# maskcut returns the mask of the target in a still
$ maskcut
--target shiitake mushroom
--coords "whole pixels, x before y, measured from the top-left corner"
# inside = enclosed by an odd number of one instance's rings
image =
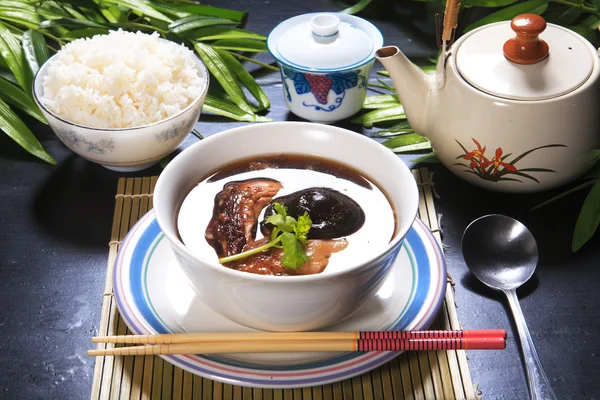
[[[297,218],[307,212],[312,220],[312,226],[308,234],[308,239],[333,239],[347,236],[353,234],[361,228],[365,220],[365,213],[356,201],[338,191],[328,188],[309,188],[283,196],[274,198],[265,210],[264,220],[260,224],[261,231],[265,237],[270,236],[273,226],[265,222],[268,217],[275,214],[274,203],[276,202],[286,206],[288,215]]]

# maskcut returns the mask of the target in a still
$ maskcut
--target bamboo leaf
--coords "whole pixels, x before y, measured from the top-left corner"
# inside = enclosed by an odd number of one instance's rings
[[[257,111],[268,109],[270,106],[270,100],[251,74],[244,68],[242,64],[226,51],[221,50],[217,50],[217,52],[222,58],[228,67],[244,85],[258,102],[260,106]]]
[[[401,146],[395,148],[391,148],[391,150],[395,153],[403,153],[417,151],[426,150],[430,150],[432,145],[428,142],[421,142],[423,143],[419,143]]]
[[[30,96],[22,90],[8,81],[0,77],[0,98],[6,102],[18,108],[39,121],[46,124],[48,123],[40,110]]]
[[[431,152],[417,159],[409,160],[416,163],[440,163],[440,162],[435,152]]]
[[[510,20],[518,15],[525,13],[541,14],[548,8],[548,0],[527,0],[529,1],[519,2],[516,4],[512,5],[490,14],[472,23],[465,28],[465,33],[476,28],[490,23],[508,20]]]
[[[213,114],[219,115],[239,121],[248,122],[271,122],[273,119],[257,115],[248,113],[243,110],[233,103],[223,99],[221,99],[211,95],[207,95],[205,101],[203,108],[203,111],[209,112]]]
[[[596,231],[600,222],[600,180],[597,179],[587,195],[579,214],[575,227],[574,234],[572,241],[572,251],[575,252],[579,250],[583,245],[589,241]]]
[[[28,93],[32,90],[33,75],[26,61],[24,52],[18,40],[7,28],[4,24],[0,22],[0,55],[14,75],[20,86]]]
[[[11,138],[27,151],[33,155],[51,164],[56,164],[56,162],[52,156],[45,151],[37,139],[29,129],[23,122],[9,107],[4,101],[0,100],[0,130],[4,131]]]
[[[400,105],[400,103],[397,95],[391,94],[384,94],[378,95],[368,96],[365,100],[363,107],[365,109],[371,109],[388,108],[388,107]]]
[[[405,133],[413,130],[410,124],[407,120],[405,120],[395,124],[389,128],[380,130],[371,135],[376,137],[380,133],[388,133],[386,132],[395,133]]]
[[[403,107],[401,106],[394,106],[396,107],[391,107],[377,110],[369,112],[350,121],[354,123],[359,123],[368,128],[372,127],[374,123],[393,120],[402,119],[406,118]]]
[[[61,26],[73,26],[85,28],[101,28],[106,29],[109,25],[102,24],[92,21],[88,21],[80,20],[69,18],[57,18],[59,19],[44,20],[40,25],[41,28],[47,28]]]
[[[130,8],[141,15],[151,17],[163,21],[164,21],[169,23],[173,21],[165,15],[158,11],[153,8],[148,1],[144,0],[100,0],[100,4],[113,4],[119,6],[125,6]]]
[[[464,2],[465,6],[472,7],[472,6],[481,7],[503,7],[514,3],[518,0],[467,0]]]
[[[212,43],[213,47],[225,50],[229,50],[247,52],[266,52],[267,50],[266,44],[264,41],[260,41],[245,39],[223,39]]]
[[[50,57],[47,45],[43,35],[38,31],[27,30],[29,31],[24,32],[22,40],[22,46],[26,59],[33,74],[35,75],[39,69]]]
[[[238,28],[220,27],[204,27],[191,32],[189,36],[195,39],[206,41],[225,39],[247,39],[266,40],[265,36],[257,34],[253,32]]]
[[[168,29],[176,34],[180,34],[196,29],[204,27],[219,25],[234,25],[237,23],[232,20],[221,18],[204,16],[192,15],[175,21],[168,25]]]
[[[395,137],[387,140],[381,144],[388,148],[393,149],[404,146],[422,143],[426,143],[429,144],[429,140],[427,138],[415,133],[408,133],[408,134]]]
[[[360,0],[359,2],[352,6],[340,11],[341,13],[350,14],[355,14],[361,11],[368,5],[373,1],[371,0]]]
[[[31,29],[35,29],[39,26],[40,18],[34,8],[30,9],[26,8],[26,4],[22,4],[20,8],[7,7],[3,4],[0,4],[0,20],[21,25]]]
[[[596,38],[597,34],[596,28],[592,29],[591,29],[587,27],[577,26],[569,26],[568,28],[584,37],[586,39],[591,42],[594,42]]]
[[[150,4],[154,7],[168,7],[172,11],[177,10],[181,13],[185,13],[197,15],[211,16],[216,17],[223,18],[235,21],[237,23],[241,23],[247,15],[247,12],[221,8],[189,2],[179,1],[163,0],[161,1],[151,1]]]
[[[570,189],[543,202],[531,208],[530,211],[536,210],[553,202],[567,196],[568,195],[585,188],[592,185],[597,181],[594,180],[591,180],[584,182]]]
[[[230,71],[222,58],[217,52],[216,50],[209,46],[200,42],[195,42],[194,47],[209,70],[219,82],[225,91],[239,108],[250,114],[254,114],[254,113],[244,94],[242,89],[235,75]]]
[[[66,39],[72,40],[82,38],[89,38],[99,34],[109,34],[109,28],[85,28],[83,29],[78,29],[72,30],[63,36]]]

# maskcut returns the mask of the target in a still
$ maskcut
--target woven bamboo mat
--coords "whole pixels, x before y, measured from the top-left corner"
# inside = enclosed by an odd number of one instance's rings
[[[332,399],[444,399],[478,399],[471,379],[465,351],[454,351],[406,352],[379,368],[347,380],[318,387],[290,389],[257,389],[226,384],[197,376],[178,368],[156,356],[117,357],[109,356],[96,358],[91,398],[95,399],[245,399],[325,400]],[[118,182],[106,280],[98,335],[117,335],[128,334],[129,330],[119,315],[113,295],[112,284],[113,268],[119,246],[130,228],[153,206],[152,195],[157,177],[120,178]],[[430,175],[426,168],[412,171],[420,187],[419,216],[431,229],[437,239],[441,244],[441,232],[434,204]],[[448,282],[443,306],[432,328],[439,329],[460,329],[457,317],[452,286]]]

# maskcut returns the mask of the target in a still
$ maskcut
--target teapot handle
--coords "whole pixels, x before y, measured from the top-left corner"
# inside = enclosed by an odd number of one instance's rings
[[[541,16],[534,14],[522,14],[511,20],[511,28],[517,35],[505,42],[503,49],[505,57],[511,61],[520,64],[534,64],[546,58],[549,53],[549,48],[547,43],[543,40],[539,39],[539,35],[546,29],[546,21]]]

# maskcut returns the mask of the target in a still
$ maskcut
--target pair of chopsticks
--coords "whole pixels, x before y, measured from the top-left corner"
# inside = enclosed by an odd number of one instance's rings
[[[152,355],[195,354],[289,352],[344,352],[443,350],[454,350],[458,349],[471,350],[504,349],[506,334],[505,330],[458,330],[454,331],[431,330],[427,331],[387,331],[365,332],[259,332],[237,333],[198,333],[108,336],[100,336],[92,338],[92,342],[99,343],[130,344],[140,344],[141,346],[102,348],[88,351],[88,356]]]

